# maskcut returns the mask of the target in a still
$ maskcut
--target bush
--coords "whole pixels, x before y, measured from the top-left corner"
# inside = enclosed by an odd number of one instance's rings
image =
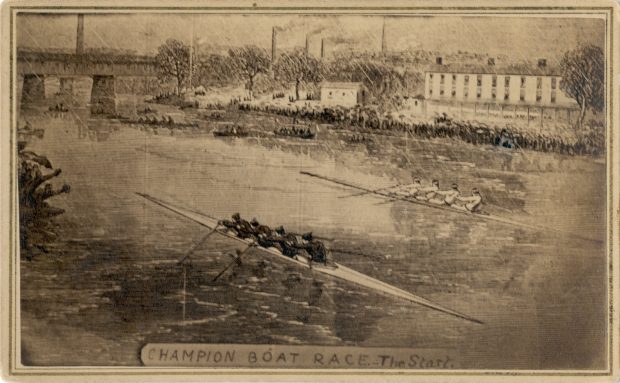
[[[70,192],[70,186],[66,184],[56,191],[48,181],[61,174],[61,169],[53,169],[52,165],[47,158],[30,151],[25,150],[25,144],[20,144],[18,150],[18,166],[20,230],[20,243],[23,255],[29,260],[38,253],[48,253],[45,244],[56,239],[52,218],[64,212],[64,210],[50,206],[46,201],[50,198],[59,194]]]

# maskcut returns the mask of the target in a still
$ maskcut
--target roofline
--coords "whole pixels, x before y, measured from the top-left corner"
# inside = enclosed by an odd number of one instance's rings
[[[458,74],[469,75],[467,74],[476,75],[483,74],[492,75],[509,75],[513,76],[546,77],[563,77],[559,74],[528,74],[512,72],[508,71],[504,72],[500,71],[496,72],[487,72],[473,71],[469,72],[457,71],[441,71],[427,70],[424,74],[433,73],[443,73]]]

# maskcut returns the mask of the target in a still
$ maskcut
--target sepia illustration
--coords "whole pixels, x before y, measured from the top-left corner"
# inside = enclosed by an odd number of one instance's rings
[[[607,371],[613,357],[610,345],[610,188],[610,31],[609,12],[487,13],[274,11],[142,10],[33,9],[12,13],[12,86],[16,217],[17,323],[16,359],[21,367],[159,367],[188,368],[448,370]]]

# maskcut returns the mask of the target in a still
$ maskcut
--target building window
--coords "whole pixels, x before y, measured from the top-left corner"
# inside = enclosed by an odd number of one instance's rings
[[[444,95],[444,89],[440,89],[440,95]]]
[[[345,96],[345,92],[343,92],[342,95]]]
[[[492,86],[493,88],[497,87],[497,77],[498,76],[494,75],[492,77]]]
[[[557,85],[557,82],[556,84],[557,79],[556,78],[552,78],[551,81],[551,89],[555,90]]]
[[[477,85],[479,88],[482,84],[482,75],[477,75]]]
[[[556,93],[554,89],[551,93],[551,103],[555,103],[556,101]]]
[[[527,77],[522,76],[521,79],[521,88],[525,88],[526,78]]]
[[[505,91],[504,96],[504,100],[509,100],[509,92],[507,91]]]
[[[329,93],[330,97],[332,95],[332,91],[330,91]]]
[[[433,77],[433,74],[431,73],[430,72],[429,77],[432,81]]]
[[[540,102],[542,99],[542,79],[541,77],[537,77],[537,83],[536,98],[536,102]]]
[[[453,73],[452,78],[453,82],[456,81],[456,75],[454,74]]]
[[[509,88],[510,86],[510,78],[509,76],[505,76],[504,79],[504,86],[505,88]]]
[[[429,95],[432,96],[433,94],[433,88],[431,88],[433,87],[429,88]]]
[[[537,77],[537,89],[542,89],[542,79],[541,77]]]
[[[477,98],[481,98],[481,89],[479,88],[477,88],[477,92],[476,96]]]
[[[452,97],[455,97],[456,95],[456,90],[453,89],[451,93]]]
[[[525,99],[525,94],[522,88],[522,91],[520,93],[520,101],[524,101]]]
[[[440,84],[444,84],[445,80],[445,76],[446,75],[442,74],[440,76]]]
[[[465,98],[467,98],[469,94],[469,75],[465,75],[464,78],[464,83],[463,94]]]

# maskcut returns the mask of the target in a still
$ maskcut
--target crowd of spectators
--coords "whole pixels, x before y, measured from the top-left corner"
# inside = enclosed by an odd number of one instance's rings
[[[578,129],[547,131],[535,131],[519,127],[493,126],[477,121],[462,121],[454,120],[444,115],[427,122],[411,122],[387,116],[382,116],[373,110],[359,107],[353,108],[332,107],[314,108],[305,106],[293,108],[269,105],[258,105],[250,103],[239,103],[238,108],[243,111],[263,112],[280,115],[296,119],[303,119],[322,124],[329,124],[336,128],[351,128],[358,132],[379,133],[388,134],[396,132],[407,132],[414,136],[426,139],[441,138],[457,139],[475,145],[498,145],[498,142],[504,142],[500,138],[508,138],[512,144],[503,146],[517,149],[523,149],[572,155],[588,155],[597,156],[604,153],[606,144],[604,127],[589,123]]]

